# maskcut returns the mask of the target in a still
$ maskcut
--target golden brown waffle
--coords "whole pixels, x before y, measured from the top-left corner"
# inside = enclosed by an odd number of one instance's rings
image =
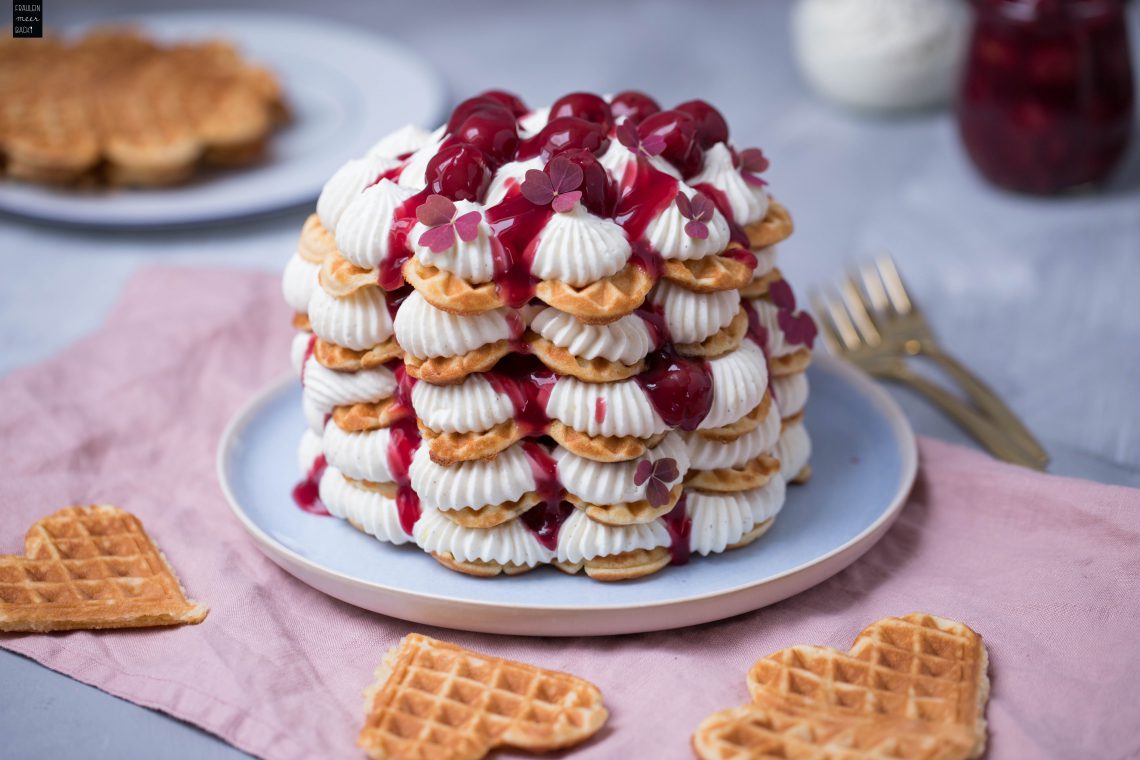
[[[800,470],[791,480],[790,482],[797,485],[801,485],[807,483],[810,479],[812,475],[812,469],[810,463],[806,463]]]
[[[574,574],[584,569],[588,576],[598,581],[618,581],[631,580],[652,574],[667,566],[672,558],[668,547],[657,547],[649,550],[640,549],[609,556],[593,558],[576,563],[554,561],[554,565],[564,572]]]
[[[135,516],[114,506],[98,505],[86,507],[68,507],[36,522],[25,536],[25,556],[0,556],[0,632],[40,632],[64,630],[139,627],[201,623],[209,612],[205,606],[188,600],[172,568]]]
[[[785,430],[790,426],[801,423],[804,418],[804,411],[799,412],[786,418],[782,418],[781,423],[781,431]]]
[[[727,545],[726,549],[731,550],[741,548],[750,544],[766,533],[774,524],[775,516],[757,524],[734,543]]]
[[[532,352],[545,366],[559,374],[572,376],[585,382],[596,383],[615,382],[633,377],[644,369],[645,365],[643,360],[631,366],[601,358],[587,360],[575,356],[568,351],[535,334],[531,333],[528,339]]]
[[[724,355],[740,347],[748,330],[749,323],[747,313],[742,308],[729,324],[704,340],[699,342],[674,344],[677,352],[685,356],[698,357],[709,359]]]
[[[740,289],[741,296],[745,298],[759,298],[767,295],[770,285],[775,282],[783,279],[782,273],[778,267],[773,267],[772,269],[760,276],[752,280]]]
[[[597,733],[608,717],[599,688],[573,675],[481,654],[412,632],[387,652],[376,674],[376,681],[366,694],[366,720],[357,742],[373,759],[420,758],[427,760],[476,760],[499,746],[535,752],[545,752],[577,745]]]
[[[433,462],[442,466],[447,466],[463,461],[471,461],[485,459],[495,456],[523,437],[523,430],[514,419],[503,422],[487,431],[463,433],[438,433],[419,423],[422,440],[429,446],[429,455]]]
[[[448,552],[432,552],[431,556],[439,563],[451,570],[476,577],[494,577],[501,574],[509,576],[523,574],[535,568],[531,566],[508,563],[500,563],[492,561],[480,561],[476,560],[466,561],[457,560]]]
[[[73,42],[6,46],[0,81],[6,99],[0,107],[0,149],[9,176],[37,182],[91,182],[137,185],[157,185],[183,181],[203,164],[235,164],[258,158],[270,132],[283,120],[285,110],[279,86],[271,75],[246,63],[231,47],[219,41],[161,46],[127,29],[98,30]]]
[[[505,306],[494,281],[478,285],[473,285],[450,272],[425,264],[413,257],[406,262],[402,269],[405,280],[419,292],[429,304],[446,312],[459,315],[472,315],[486,312]]]
[[[670,512],[681,497],[683,490],[683,484],[679,482],[670,491],[668,502],[654,507],[647,499],[637,501],[603,505],[592,504],[569,492],[565,493],[565,500],[585,512],[588,517],[598,523],[611,526],[623,526],[650,522]]]
[[[723,442],[730,442],[756,429],[762,423],[769,413],[770,405],[774,403],[770,392],[766,391],[760,403],[755,408],[742,418],[732,423],[718,428],[702,429],[696,430],[697,434],[707,439]]]
[[[783,377],[806,371],[811,361],[811,348],[802,347],[790,354],[778,357],[769,357],[768,361],[769,373],[776,377]]]
[[[355,350],[327,342],[319,338],[315,342],[313,355],[321,365],[329,369],[342,372],[355,372],[379,367],[392,360],[403,357],[403,352],[394,336],[384,342],[366,351]]]
[[[459,356],[447,357],[419,358],[405,353],[405,366],[409,375],[420,380],[434,384],[448,384],[460,382],[470,374],[488,371],[503,357],[511,352],[511,342],[507,340],[500,340]]]
[[[962,623],[920,613],[876,621],[858,636],[849,652],[801,644],[775,653],[755,663],[747,678],[754,704],[717,713],[705,720],[693,735],[693,747],[700,758],[875,758],[964,760],[982,755],[986,740],[985,704],[989,695],[988,658],[980,636]]]
[[[302,331],[311,332],[311,325],[307,314],[302,312],[298,312],[294,314],[291,323],[294,329]]]
[[[616,436],[591,436],[570,427],[556,420],[551,420],[546,432],[558,443],[572,453],[598,462],[615,462],[628,461],[640,457],[663,440],[666,433],[659,434],[648,439],[642,439],[631,436],[620,437]]]
[[[744,227],[752,248],[757,249],[774,245],[790,237],[794,230],[793,222],[787,210],[774,199],[770,199],[768,211],[764,219]]]
[[[361,490],[367,491],[380,494],[390,499],[396,499],[398,492],[398,487],[396,483],[392,482],[376,482],[364,480],[359,480],[347,477],[342,475],[346,482]]]
[[[440,514],[452,522],[462,527],[467,528],[487,529],[503,524],[520,515],[539,503],[541,499],[537,493],[531,492],[524,495],[517,500],[475,508],[468,507],[455,510],[440,510]]]
[[[335,238],[332,232],[323,227],[316,213],[311,213],[304,222],[298,243],[298,254],[309,263],[322,264],[325,258],[338,253],[335,242]]]
[[[398,420],[406,418],[411,413],[406,408],[396,402],[394,398],[390,397],[373,403],[361,403],[335,407],[332,413],[332,420],[338,427],[347,432],[365,432],[389,427]]]
[[[605,324],[616,320],[638,308],[642,303],[654,284],[654,280],[641,268],[630,264],[618,273],[577,289],[561,281],[549,280],[538,283],[536,290],[537,297],[554,308],[572,315],[587,324]]]
[[[732,493],[758,488],[767,484],[771,477],[780,472],[780,463],[778,459],[766,454],[762,454],[738,468],[721,468],[709,470],[691,470],[686,474],[685,487],[711,492]]]
[[[715,254],[698,259],[686,261],[665,260],[663,270],[663,277],[689,290],[704,293],[740,289],[752,280],[752,270],[743,262],[728,256]]]
[[[346,297],[359,290],[366,287],[379,287],[377,280],[377,273],[373,270],[356,266],[340,255],[336,250],[322,260],[318,277],[320,286],[329,295],[339,298]]]

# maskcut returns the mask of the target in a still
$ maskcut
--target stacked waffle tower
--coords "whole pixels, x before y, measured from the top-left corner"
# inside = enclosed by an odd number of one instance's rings
[[[629,91],[606,99],[581,92],[565,96],[548,109],[531,110],[507,93],[492,91],[460,103],[446,124],[431,134],[409,126],[383,139],[365,156],[348,162],[328,181],[285,272],[284,291],[299,332],[292,348],[308,424],[298,453],[305,478],[294,493],[303,509],[329,512],[387,543],[413,543],[451,569],[475,575],[517,574],[545,563],[607,581],[641,577],[674,563],[748,545],[767,530],[784,504],[786,481],[807,476],[810,445],[802,421],[814,324],[796,305],[775,264],[776,245],[791,234],[791,217],[766,191],[764,154],[731,146],[723,117],[703,100],[663,110],[645,94]]]

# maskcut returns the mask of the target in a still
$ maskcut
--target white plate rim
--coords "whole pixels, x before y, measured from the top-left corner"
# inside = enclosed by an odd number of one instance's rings
[[[874,522],[853,538],[825,554],[777,574],[725,589],[662,601],[627,604],[573,606],[533,604],[514,604],[456,597],[409,590],[373,582],[363,581],[335,570],[331,570],[299,554],[267,534],[245,514],[231,488],[227,460],[239,432],[251,417],[286,385],[297,380],[292,372],[264,387],[235,414],[224,430],[217,449],[216,472],[221,489],[232,512],[259,547],[271,560],[308,585],[313,585],[293,571],[291,564],[335,583],[424,603],[443,604],[459,608],[476,608],[483,612],[517,613],[521,610],[544,613],[571,615],[658,610],[692,605],[740,595],[815,570],[822,576],[752,609],[767,605],[801,592],[825,580],[854,562],[875,544],[895,520],[905,504],[917,475],[918,456],[917,443],[913,430],[901,409],[888,393],[864,373],[851,365],[828,356],[817,356],[812,360],[855,386],[885,418],[899,448],[901,472],[895,493],[887,507]],[[749,610],[742,609],[708,618],[704,622],[732,616]],[[617,626],[623,632],[660,629]],[[451,628],[442,622],[422,621]],[[394,612],[385,612],[396,617],[405,617]],[[491,630],[473,627],[468,630]]]

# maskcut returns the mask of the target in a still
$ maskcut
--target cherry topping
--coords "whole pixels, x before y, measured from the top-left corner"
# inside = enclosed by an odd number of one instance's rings
[[[705,100],[690,100],[677,106],[675,110],[687,113],[693,117],[697,125],[699,142],[702,149],[706,149],[719,142],[727,142],[729,136],[728,125],[722,114]]]
[[[606,134],[606,128],[599,124],[574,117],[565,116],[550,120],[532,141],[532,145],[527,158],[540,154],[544,160],[548,160],[553,156],[570,149],[583,149],[591,152],[599,157],[604,154],[610,142]],[[520,158],[524,157],[520,151]]]
[[[602,217],[611,217],[616,201],[616,188],[610,181],[607,173],[593,153],[582,149],[571,149],[558,154],[582,169],[584,179],[578,189],[583,193],[581,200],[584,207],[593,214]]]
[[[613,123],[610,106],[600,97],[591,93],[580,92],[568,94],[559,99],[552,105],[549,116],[551,120],[565,116],[576,117],[593,123],[602,125],[608,133]]]
[[[488,156],[476,146],[462,143],[445,146],[428,163],[426,175],[430,192],[442,195],[452,200],[478,201],[483,195],[491,181],[492,173]]]
[[[671,110],[657,113],[648,117],[638,125],[638,135],[643,141],[652,135],[658,135],[665,140],[665,149],[660,155],[681,171],[683,177],[689,177],[699,172],[703,164],[703,155],[698,138],[697,121],[689,114],[681,111]]]
[[[661,111],[659,104],[649,96],[639,91],[630,90],[622,92],[614,96],[610,104],[611,112],[615,120],[624,116],[635,126],[649,116]]]
[[[466,118],[449,139],[447,144],[468,143],[480,149],[501,163],[512,160],[517,153],[520,143],[515,119],[503,109],[476,111]]]
[[[667,425],[689,431],[695,430],[711,410],[713,398],[713,386],[711,372],[704,361],[682,357],[667,349],[651,353],[647,358],[647,369],[635,378],[645,391],[652,405]]]
[[[489,90],[481,94],[481,97],[491,99],[501,104],[511,111],[516,118],[525,115],[530,110],[520,98],[512,93],[501,90]]]
[[[513,121],[515,116],[508,107],[494,97],[484,94],[467,99],[456,106],[447,124],[447,133],[454,133],[459,126],[470,116],[476,113],[495,113],[504,114]]]

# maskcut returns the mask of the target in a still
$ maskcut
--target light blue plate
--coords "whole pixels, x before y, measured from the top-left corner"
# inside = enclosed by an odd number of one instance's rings
[[[365,608],[417,622],[469,630],[536,635],[598,635],[673,628],[719,619],[767,605],[815,585],[850,564],[880,537],[901,508],[914,479],[917,457],[913,431],[890,397],[860,372],[827,357],[817,357],[809,372],[811,394],[805,420],[813,441],[812,478],[807,485],[789,487],[786,504],[769,533],[745,548],[706,558],[695,556],[686,566],[672,567],[638,581],[606,584],[546,567],[515,577],[479,579],[448,571],[413,545],[398,547],[380,543],[338,519],[307,514],[294,505],[290,493],[298,478],[295,452],[304,423],[300,387],[292,376],[263,391],[235,418],[221,440],[218,463],[219,479],[235,513],[266,553],[283,568],[328,594]]]

